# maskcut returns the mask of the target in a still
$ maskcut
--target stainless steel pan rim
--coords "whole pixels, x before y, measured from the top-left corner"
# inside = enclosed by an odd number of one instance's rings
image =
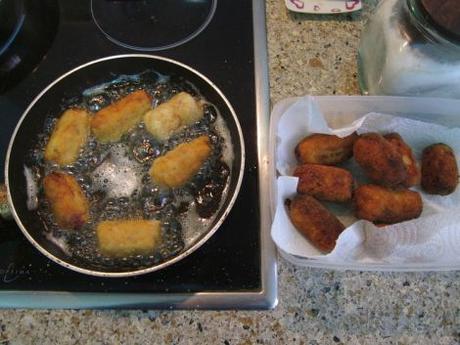
[[[237,198],[242,183],[245,161],[245,149],[242,130],[235,112],[229,101],[216,85],[205,76],[191,67],[175,60],[155,55],[145,54],[122,54],[120,55],[114,55],[94,60],[79,66],[67,72],[48,85],[31,103],[23,113],[15,128],[12,136],[10,140],[6,156],[5,169],[5,183],[7,190],[7,195],[12,214],[17,224],[27,239],[43,254],[51,260],[64,267],[77,272],[89,275],[101,277],[127,277],[140,275],[160,270],[177,262],[189,255],[203,245],[218,229],[224,221],[230,212]],[[176,256],[158,265],[133,271],[121,272],[104,272],[82,268],[68,263],[55,256],[42,247],[29,233],[23,224],[15,209],[10,191],[9,180],[9,164],[11,151],[18,131],[30,110],[43,95],[56,84],[68,76],[88,66],[112,59],[135,58],[137,57],[155,60],[161,60],[181,67],[188,70],[209,84],[223,100],[230,111],[237,127],[241,150],[240,156],[241,162],[238,173],[238,178],[235,189],[223,214],[214,226],[197,242],[190,248]]]

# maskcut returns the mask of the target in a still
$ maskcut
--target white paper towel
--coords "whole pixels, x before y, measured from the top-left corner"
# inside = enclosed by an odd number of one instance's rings
[[[422,263],[447,264],[460,263],[460,188],[448,196],[436,196],[423,193],[419,188],[413,188],[421,193],[424,205],[424,209],[421,218],[381,228],[376,227],[372,223],[354,218],[351,206],[345,206],[329,203],[325,204],[347,227],[338,239],[336,247],[330,254],[324,255],[318,250],[296,230],[290,221],[284,205],[285,200],[294,196],[296,192],[297,178],[290,176],[297,164],[294,152],[295,145],[304,137],[313,133],[334,134],[341,137],[348,135],[355,131],[359,133],[372,132],[386,133],[398,132],[411,147],[417,159],[420,160],[422,150],[428,145],[439,142],[447,143],[455,152],[460,153],[460,128],[448,128],[443,126],[384,114],[370,113],[354,121],[343,116],[327,122],[312,97],[304,97],[287,109],[279,119],[277,135],[276,168],[280,176],[277,182],[277,206],[272,228],[272,238],[278,247],[289,254],[301,257],[324,260],[335,263],[362,263],[415,264]],[[353,159],[344,164],[359,182],[367,182],[363,174]],[[457,153],[457,165],[460,157]]]

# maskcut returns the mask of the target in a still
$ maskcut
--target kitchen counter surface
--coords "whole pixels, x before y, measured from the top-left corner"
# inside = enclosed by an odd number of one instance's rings
[[[274,311],[160,311],[100,311],[86,310],[78,311],[40,310],[36,311],[0,310],[0,345],[15,344],[194,344],[303,344],[307,345],[328,344],[438,344],[451,345],[460,343],[460,272],[430,273],[397,273],[339,272],[317,269],[298,268],[280,258],[279,267],[279,304]],[[286,97],[308,94],[359,94],[356,72],[356,51],[363,23],[378,0],[366,1],[362,12],[349,15],[320,16],[293,14],[285,9],[283,0],[267,0],[267,15],[271,92],[272,104]]]

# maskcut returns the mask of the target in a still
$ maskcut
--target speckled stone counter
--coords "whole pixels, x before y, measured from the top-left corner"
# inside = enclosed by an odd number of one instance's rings
[[[280,259],[279,266],[279,306],[273,311],[242,312],[196,311],[161,312],[153,311],[38,311],[0,310],[0,344],[234,344],[303,344],[307,345],[338,344],[436,344],[451,345],[460,343],[460,272],[432,273],[396,273],[340,272],[296,267]],[[363,23],[378,0],[366,1],[363,12],[350,15],[318,16],[288,13],[284,6],[284,0],[267,0],[267,15],[271,92],[272,104],[286,97],[309,94],[359,94],[356,72],[356,51]]]

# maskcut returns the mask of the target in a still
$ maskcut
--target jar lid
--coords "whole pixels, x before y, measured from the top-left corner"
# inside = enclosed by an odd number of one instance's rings
[[[451,36],[455,37],[456,39],[460,39],[460,5],[458,0],[421,0],[422,7],[431,21],[442,31]]]

